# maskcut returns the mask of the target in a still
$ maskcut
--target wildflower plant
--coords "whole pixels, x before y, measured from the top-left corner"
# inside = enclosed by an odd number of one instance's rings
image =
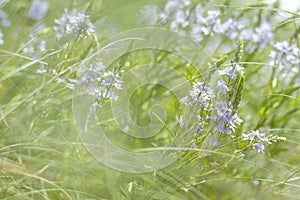
[[[299,136],[299,74],[299,11],[286,11],[281,1],[267,2],[241,2],[222,0],[207,1],[193,0],[171,0],[146,2],[134,1],[125,3],[121,0],[107,1],[36,0],[24,1],[0,0],[0,172],[0,199],[7,199],[255,199],[299,199]]]

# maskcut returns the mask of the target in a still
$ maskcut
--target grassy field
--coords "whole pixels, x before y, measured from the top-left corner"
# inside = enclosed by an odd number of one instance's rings
[[[117,199],[157,200],[164,199],[176,200],[191,199],[264,199],[293,200],[300,199],[300,93],[299,8],[292,12],[285,10],[279,1],[231,1],[171,0],[167,1],[151,0],[98,0],[50,0],[0,0],[0,199]]]

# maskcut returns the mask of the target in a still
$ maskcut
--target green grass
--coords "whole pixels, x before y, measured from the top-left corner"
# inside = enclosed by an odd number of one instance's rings
[[[270,45],[261,52],[248,53],[244,50],[241,60],[237,61],[239,39],[231,40],[223,36],[206,37],[200,44],[207,48],[212,61],[209,65],[213,69],[226,67],[234,61],[245,67],[245,85],[238,111],[239,116],[245,121],[237,129],[237,137],[233,138],[226,135],[218,135],[222,145],[215,148],[206,148],[205,144],[195,149],[190,148],[192,139],[179,136],[182,131],[175,122],[176,118],[184,109],[175,97],[166,95],[167,89],[160,85],[151,84],[138,88],[130,97],[129,106],[132,118],[138,125],[147,126],[150,120],[148,113],[150,107],[159,102],[166,110],[168,116],[165,126],[159,135],[146,139],[133,138],[127,135],[118,135],[110,108],[110,101],[105,102],[106,115],[99,111],[98,116],[104,122],[107,137],[114,141],[119,147],[138,150],[163,146],[176,138],[182,146],[178,147],[179,159],[165,168],[146,173],[126,173],[109,168],[97,160],[88,150],[82,142],[76,128],[72,106],[73,91],[64,83],[57,82],[58,78],[70,77],[77,78],[77,70],[102,44],[105,40],[116,33],[145,26],[139,22],[138,12],[144,5],[155,4],[162,8],[165,2],[157,1],[118,0],[108,1],[49,1],[49,10],[43,19],[37,22],[26,17],[32,2],[28,0],[18,2],[10,0],[1,10],[6,10],[12,25],[8,27],[0,26],[4,42],[0,47],[0,199],[119,199],[238,199],[300,199],[300,128],[299,124],[300,114],[300,106],[299,79],[286,85],[278,79],[279,84],[275,86],[271,72],[267,64],[269,52],[274,48]],[[290,13],[266,4],[257,5],[249,3],[216,1],[204,3],[206,9],[226,8],[225,17],[236,10],[251,18],[257,15],[271,21],[276,41],[288,40],[299,48],[299,13]],[[132,69],[140,64],[154,62],[171,66],[191,83],[196,77],[205,80],[205,76],[199,73],[199,66],[186,67],[187,63],[184,59],[162,50],[145,50],[133,52],[113,61],[111,69],[124,63],[124,70]],[[95,24],[96,33],[87,38],[72,36],[57,40],[54,29],[54,19],[60,19],[64,8],[76,8],[83,12],[89,13],[91,22]],[[242,140],[242,132],[259,129],[268,134],[286,137],[286,141],[266,146],[265,153],[258,153]],[[38,51],[36,60],[22,50],[30,42],[29,34],[34,34],[34,38],[41,38],[47,42],[46,52]],[[48,69],[57,70],[57,75],[36,73],[41,63]],[[45,24],[45,28],[37,35],[36,24]],[[170,24],[158,24],[154,26],[167,28]],[[241,158],[237,149],[241,150],[246,155]],[[108,20],[102,25],[103,16]],[[198,138],[198,143],[202,145],[202,140]],[[193,1],[192,7],[199,1]],[[244,40],[244,47],[249,43]],[[227,58],[221,59],[225,54]],[[299,71],[295,78],[299,77]]]

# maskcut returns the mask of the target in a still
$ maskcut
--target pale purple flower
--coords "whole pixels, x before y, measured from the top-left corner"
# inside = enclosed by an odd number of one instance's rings
[[[255,149],[259,152],[264,152],[265,148],[264,143],[272,144],[269,140],[269,138],[263,133],[258,130],[253,131],[252,129],[249,134],[242,134],[244,142],[246,140],[250,141],[251,143],[254,142],[253,147],[253,149]]]
[[[118,98],[118,96],[116,96],[112,88],[103,87],[101,88],[102,92],[102,97],[106,99],[108,99],[117,100]]]
[[[205,10],[200,4],[197,4],[192,14],[191,15],[192,20],[195,21],[195,24],[198,24],[202,22],[203,17]]]
[[[192,149],[196,149],[196,144],[194,143],[192,143],[191,147]]]
[[[92,104],[92,107],[94,111],[95,111],[102,106],[98,103],[96,102]]]
[[[44,64],[40,64],[40,66],[38,70],[37,68],[37,73],[46,73],[47,71],[45,68]]]
[[[75,86],[73,83],[66,83],[66,87],[72,90],[74,90]]]
[[[203,17],[205,10],[200,4],[197,4],[195,8],[191,13],[190,18],[190,28],[191,28],[190,32],[190,36],[195,40],[199,42],[200,41],[203,39],[202,27],[203,27],[202,23]]]
[[[41,20],[47,12],[48,10],[48,3],[45,1],[34,1],[32,4],[28,13],[28,18],[30,18],[36,20]]]
[[[174,18],[171,22],[170,26],[171,28],[177,30],[175,29],[183,28],[187,27],[189,24],[188,18],[190,13],[189,12],[188,10],[179,10],[174,14]]]
[[[102,87],[99,89],[95,89],[95,96],[96,100],[100,101],[100,100],[104,98],[105,99],[110,99],[117,100],[118,98],[119,97],[115,95],[112,89],[113,88]]]
[[[11,23],[8,19],[8,17],[7,13],[1,10],[0,11],[0,22],[2,26],[7,27],[11,25]]]
[[[255,28],[255,34],[252,35],[252,41],[258,44],[258,49],[260,50],[266,48],[268,45],[273,43],[274,34],[272,30],[272,26],[269,23],[265,22],[260,25],[260,26]]]
[[[250,140],[251,142],[255,139],[256,133],[256,131],[252,131],[248,134],[246,134],[242,133],[243,139],[244,140]]]
[[[200,123],[199,123],[194,133],[197,134],[198,134],[203,131],[203,125]]]
[[[202,23],[206,24],[207,25],[213,25],[219,20],[220,12],[219,10],[209,10],[208,9],[206,18],[204,18],[202,19]]]
[[[224,80],[219,80],[217,83],[218,88],[218,92],[222,94],[223,93],[225,93],[229,90],[227,84]]]
[[[240,30],[245,27],[244,26],[240,21],[235,21],[234,19],[230,18],[225,22],[223,23],[222,28],[223,33],[231,39],[235,39],[238,35],[239,34],[239,30]]]
[[[3,35],[0,29],[0,44],[3,44],[4,43],[3,38],[2,40]]]
[[[202,23],[203,27],[202,26],[201,30],[204,35],[209,35],[209,34],[213,35],[215,33],[222,33],[223,31],[223,29],[220,18],[220,11],[218,10],[208,10],[207,12],[207,16],[202,19]]]
[[[116,73],[111,71],[105,71],[104,73],[103,71],[102,78],[102,82],[101,80],[102,85],[108,86],[112,86],[118,89],[122,89],[122,81],[120,79],[119,74]]]
[[[220,132],[221,133],[225,133],[229,135],[233,134],[232,133],[232,131],[228,128],[226,126],[226,119],[222,117],[223,118],[219,118],[217,122],[217,125],[216,130]]]
[[[180,101],[181,104],[185,105],[189,105],[189,97],[187,96],[185,97],[183,97]]]
[[[213,138],[212,137],[209,141],[211,145],[212,144],[214,146],[220,146],[220,145],[217,139]]]
[[[253,180],[252,182],[254,186],[257,186],[261,183],[257,180]]]
[[[24,49],[23,47],[23,52],[27,54],[32,58],[34,59],[38,59],[38,52],[42,52],[46,51],[46,41],[42,40],[38,37],[34,35],[29,35],[29,41],[26,45],[26,47],[23,43]]]
[[[298,64],[299,62],[299,57],[298,59],[299,54],[299,50],[296,45],[297,44],[288,45],[290,44],[286,41],[282,41],[284,42],[279,42],[274,45],[275,50],[270,52],[270,58],[275,60],[274,64],[280,65],[284,65],[288,64],[289,65],[294,64]]]
[[[162,13],[160,13],[159,18],[163,23],[170,23],[170,27],[173,29],[178,30],[178,29],[187,27],[189,24],[189,20],[188,20],[190,13],[190,8],[188,7],[190,4],[191,3],[190,0],[169,0],[166,4]]]
[[[194,24],[191,26],[191,30],[190,34],[191,36],[194,40],[199,42],[202,41],[203,37],[202,32],[202,25],[200,24]]]
[[[256,131],[256,135],[259,140],[259,141],[269,143],[267,144],[272,144],[269,140],[267,136],[265,135],[266,134],[258,131]]]
[[[115,71],[108,71],[105,66],[102,62],[98,62],[94,64],[91,64],[90,66],[79,71],[81,74],[81,78],[76,83],[82,85],[86,92],[86,93],[95,97],[96,101],[99,101],[103,99],[108,99],[117,100],[118,96],[115,94],[114,90],[121,90],[122,88],[122,82],[120,78],[120,73]]]
[[[190,0],[169,0],[166,4],[164,8],[164,10],[160,15],[161,20],[164,22],[165,22],[169,19],[172,18],[175,13],[179,10],[183,10],[188,6],[191,4]]]
[[[156,24],[159,18],[159,16],[158,7],[155,5],[146,5],[140,10],[139,15],[140,19],[139,20],[141,23],[149,25],[153,25]]]
[[[46,51],[46,41],[42,40],[44,41],[41,41],[38,45],[38,49],[41,51]]]
[[[217,123],[216,130],[222,133],[232,134],[232,131],[235,131],[236,128],[242,121],[235,112],[235,114],[232,113],[232,109],[229,107],[228,107],[227,103],[223,102],[217,102],[216,107],[217,105],[216,112],[217,112],[215,116],[212,117],[217,120]]]
[[[181,128],[182,127],[183,127],[184,124],[182,115],[178,116],[180,117],[176,117],[177,124],[178,122]]]
[[[195,131],[195,134],[198,134],[203,131],[203,120],[200,115],[197,115],[198,123],[197,127]]]
[[[262,152],[263,153],[265,149],[265,146],[262,144],[258,143],[254,143],[253,145],[253,149],[257,150],[257,152],[260,152],[258,153]]]
[[[100,78],[101,76],[99,75],[103,74],[104,71],[106,67],[105,66],[102,62],[97,62],[96,64],[92,64],[87,68],[83,68],[85,69],[80,71],[83,75],[80,81],[83,83],[94,82],[102,80]]]
[[[34,59],[38,59],[38,54],[46,51],[46,42],[35,35],[30,34],[29,36],[29,40],[26,45],[24,44],[22,44],[23,50],[23,52],[27,54],[30,57]],[[37,69],[37,73],[46,73],[47,71],[44,64],[40,64],[39,68]]]
[[[263,22],[260,26],[255,28],[254,30],[250,29],[246,29],[242,30],[241,34],[244,40],[249,41],[249,43],[246,47],[245,50],[251,53],[255,50],[261,51],[261,50],[265,49],[268,45],[273,44],[274,36],[274,34],[272,30],[272,26],[267,22]]]
[[[290,80],[292,80],[293,77],[299,73],[299,69],[298,65],[300,64],[299,54],[300,52],[298,47],[294,44],[288,45],[290,44],[286,41],[282,41],[284,42],[279,42],[274,45],[275,50],[271,51],[269,55],[270,59],[269,64],[272,66],[276,67],[275,75],[278,79],[283,80],[284,84],[289,84]]]
[[[31,58],[36,59],[37,59],[37,54],[33,45],[30,45],[26,47],[23,49],[23,52],[28,54]]]
[[[229,66],[227,67],[223,70],[218,70],[219,75],[225,75],[229,76],[233,81],[236,78],[237,74],[237,72],[243,72],[244,68],[237,64],[237,66],[236,64],[233,68],[233,66]]]
[[[93,24],[90,22],[89,15],[84,14],[76,10],[73,10],[70,14],[66,8],[63,15],[60,19],[55,19],[55,23],[58,25],[53,28],[56,32],[56,36],[57,38],[61,38],[67,36],[77,36],[82,37],[86,34],[89,36],[93,33],[95,32],[95,28]]]
[[[213,90],[209,87],[204,84],[205,83],[199,82],[194,82],[193,85],[193,90],[190,91],[190,96],[192,99],[192,103],[196,105],[205,110],[207,110],[209,106],[211,100],[213,96]]]
[[[246,29],[241,30],[241,35],[243,39],[243,40],[247,41],[250,40],[248,41],[252,40],[252,35],[253,37],[254,31],[252,29],[248,28]]]

